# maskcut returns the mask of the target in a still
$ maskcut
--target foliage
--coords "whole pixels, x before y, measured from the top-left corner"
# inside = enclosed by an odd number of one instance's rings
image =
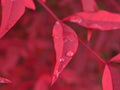
[[[102,90],[119,90],[120,79],[119,81],[120,72],[119,67],[120,69],[120,40],[119,42],[120,34],[120,13],[120,1],[118,0],[101,0],[40,0],[1,0],[1,4],[0,14],[1,18],[0,35],[1,40],[0,41],[0,90]]]

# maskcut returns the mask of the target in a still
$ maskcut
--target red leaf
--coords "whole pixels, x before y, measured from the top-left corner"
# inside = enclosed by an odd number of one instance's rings
[[[83,9],[83,11],[88,12],[94,12],[98,10],[97,4],[96,4],[95,0],[81,0]],[[89,28],[87,36],[87,39],[89,42],[92,36],[93,31],[90,29]]]
[[[93,12],[97,10],[98,8],[96,3],[95,0],[81,0],[83,9],[85,12]]]
[[[92,36],[92,32],[93,33],[91,29],[89,29],[88,32],[87,37],[87,39],[89,42]]]
[[[24,0],[25,2],[25,6],[31,9],[35,10],[35,6],[33,0]]]
[[[110,65],[110,69],[112,77],[113,82],[114,90],[120,90],[120,80],[119,77],[120,79],[120,74],[119,70],[120,68],[115,68],[111,66]]]
[[[105,68],[103,73],[102,82],[103,90],[113,90],[112,79],[110,70],[108,66],[109,65],[105,65]]]
[[[64,24],[59,24],[61,23],[57,22],[56,23],[54,26],[53,31],[54,45],[56,53],[56,61],[57,59],[54,71],[54,74],[52,80],[52,84],[56,81],[59,75],[66,66],[70,61],[75,53],[76,53],[78,46],[78,39],[76,33],[68,26]]]
[[[11,83],[11,81],[5,78],[1,77],[0,78],[0,83]]]
[[[0,38],[6,34],[9,30],[12,26],[13,28],[13,26],[20,18],[23,14],[25,10],[24,1],[22,0],[1,0],[2,6],[2,19],[0,31]]]
[[[102,10],[95,12],[81,12],[68,17],[69,18],[67,18],[63,20],[68,20],[74,23],[78,24],[87,28],[96,29],[103,30],[104,32],[104,30],[119,29],[120,27],[120,22],[119,24],[120,20],[120,15],[118,14],[112,13]]]
[[[109,62],[115,62],[120,63],[120,54],[118,54],[109,60],[111,61]]]
[[[35,9],[35,6],[32,0],[1,0],[2,6],[2,19],[0,31],[0,38],[6,34],[9,30],[10,29],[14,26],[14,25],[20,18],[24,13],[25,9],[25,6],[32,9]]]

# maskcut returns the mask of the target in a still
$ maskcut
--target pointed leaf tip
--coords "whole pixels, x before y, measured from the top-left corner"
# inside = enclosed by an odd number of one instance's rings
[[[105,65],[105,66],[102,79],[102,84],[103,90],[113,90],[113,86],[111,73],[108,65]]]
[[[110,61],[111,62],[115,62],[120,63],[120,54],[117,54],[117,55],[111,58]]]
[[[25,6],[28,8],[35,10],[36,8],[34,3],[33,0],[24,0],[25,2]]]
[[[87,37],[88,43],[91,39],[92,35],[93,32],[90,28],[88,31]]]

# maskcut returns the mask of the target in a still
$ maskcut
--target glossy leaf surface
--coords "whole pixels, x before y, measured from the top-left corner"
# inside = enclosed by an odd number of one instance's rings
[[[54,24],[53,33],[54,45],[56,53],[56,63],[54,71],[53,79],[52,80],[52,84],[55,82],[59,75],[66,66],[70,61],[75,53],[76,53],[78,46],[78,39],[76,33],[68,26],[62,23],[61,25],[59,22],[56,22],[55,26]]]
[[[114,29],[115,30],[120,28],[119,21],[120,23],[120,15],[119,14],[111,13],[107,11],[104,10],[100,10],[96,12],[82,12],[72,15],[65,19],[66,20],[68,20],[74,23],[76,23],[87,28],[100,30],[104,31],[105,30],[110,30]]]
[[[109,60],[111,61],[109,62],[115,62],[120,63],[120,54],[118,54]]]
[[[24,13],[25,11],[25,7],[32,8],[30,9],[35,9],[35,8],[34,4],[32,0],[1,0],[2,10],[2,18],[0,30],[0,38],[4,36],[16,23],[21,17]]]

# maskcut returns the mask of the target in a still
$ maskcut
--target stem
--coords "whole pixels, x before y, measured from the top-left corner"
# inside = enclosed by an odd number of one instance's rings
[[[103,63],[105,64],[107,63],[103,60],[105,59],[103,59],[98,55],[96,55],[98,54],[89,47],[80,39],[79,38],[80,43],[85,47],[87,48],[85,49],[87,49],[94,55]]]
[[[40,0],[37,1],[46,9],[46,11],[50,12],[49,13],[55,20],[60,21],[62,21],[52,12],[53,11],[49,9],[51,8],[49,8],[44,4],[46,3],[44,3]]]

